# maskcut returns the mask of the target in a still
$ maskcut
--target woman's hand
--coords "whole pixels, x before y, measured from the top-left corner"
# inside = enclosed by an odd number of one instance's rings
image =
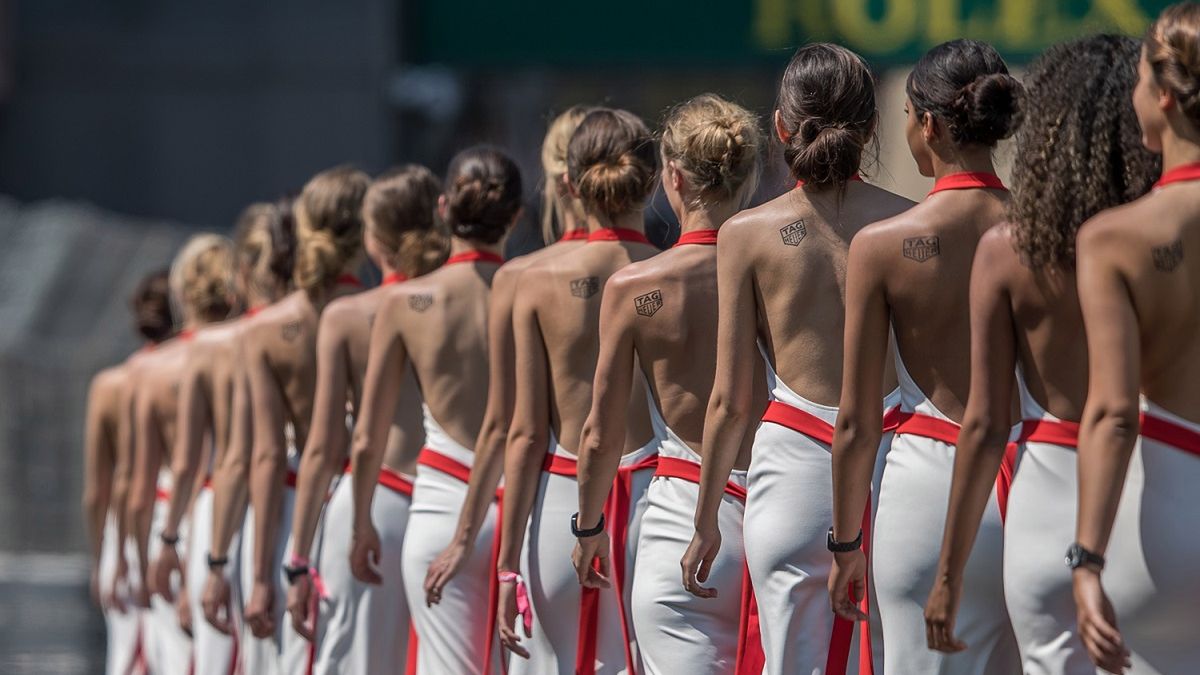
[[[864,597],[866,586],[866,573],[867,567],[865,554],[859,549],[854,551],[842,553],[835,553],[829,580],[829,591],[832,611],[838,616],[851,621],[863,621],[869,618],[858,606],[858,599]]]
[[[355,577],[362,582],[377,585],[382,584],[382,577],[378,570],[380,565],[381,557],[381,544],[378,533],[373,524],[369,522],[355,529],[352,539],[352,548],[350,556],[351,571]]]
[[[175,546],[164,544],[151,567],[151,578],[150,589],[152,593],[160,595],[169,602],[174,601],[174,595],[171,583],[172,573],[177,571],[182,575],[182,567]]]
[[[312,643],[315,638],[311,620],[313,605],[313,587],[311,573],[297,576],[292,582],[287,592],[287,610],[291,618],[294,631]]]
[[[453,541],[433,560],[428,569],[424,584],[427,607],[431,607],[440,602],[444,588],[457,574],[468,557],[466,545],[458,541]]]
[[[228,582],[221,569],[212,569],[209,573],[202,596],[202,605],[206,619],[211,626],[223,634],[228,635],[233,635],[234,629],[232,618],[231,590]]]
[[[519,657],[526,659],[531,658],[528,650],[521,645],[521,638],[516,629],[516,625],[518,618],[516,582],[501,582],[499,585],[497,607],[498,618],[497,623],[500,640],[503,646]],[[525,637],[531,637],[530,629],[524,629]]]
[[[1102,586],[1099,572],[1082,566],[1073,572],[1073,591],[1077,609],[1077,616],[1080,637],[1093,663],[1104,670],[1120,675],[1131,666],[1130,653],[1117,627],[1115,612]]]
[[[718,589],[701,586],[708,579],[712,565],[720,549],[722,543],[719,528],[715,524],[711,527],[697,528],[690,543],[681,560],[683,587],[690,593],[701,598],[714,598],[718,596]]]
[[[267,582],[255,580],[245,608],[245,620],[255,638],[264,639],[272,636],[275,631],[275,620],[273,611],[274,597],[274,584]]]
[[[586,588],[606,589],[611,587],[609,576],[609,550],[610,544],[608,532],[602,532],[596,535],[578,539],[572,554],[572,559],[580,584]]]
[[[954,636],[954,628],[961,595],[961,582],[955,583],[945,576],[940,576],[930,593],[925,610],[927,645],[930,649],[947,653],[954,653],[964,651],[968,645]]]

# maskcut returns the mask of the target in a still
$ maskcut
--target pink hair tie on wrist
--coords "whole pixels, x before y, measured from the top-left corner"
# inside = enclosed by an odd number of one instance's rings
[[[312,566],[308,558],[293,553],[289,559],[288,567],[296,568],[303,567],[308,569],[308,573],[313,586],[317,593],[319,598],[326,599],[329,597],[323,580],[315,566]]]
[[[308,558],[293,553],[289,559],[287,566],[290,567],[310,567],[310,562]]]
[[[532,611],[528,596],[527,588],[524,580],[519,573],[508,571],[503,571],[498,573],[498,581],[502,583],[516,583],[516,602],[518,615],[522,617],[524,627],[527,633],[532,629]]]

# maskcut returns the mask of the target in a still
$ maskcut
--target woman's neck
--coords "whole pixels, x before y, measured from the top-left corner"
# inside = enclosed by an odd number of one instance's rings
[[[685,206],[680,217],[681,234],[703,230],[712,230],[717,229],[740,210],[738,205],[732,200],[707,207],[698,207],[694,209],[690,209]]]
[[[639,209],[620,215],[615,218],[611,218],[601,215],[589,213],[587,217],[587,225],[589,232],[594,232],[599,229],[614,229],[618,228],[632,230],[644,233],[644,222],[642,211]]]
[[[474,241],[469,241],[453,235],[451,238],[449,255],[453,256],[474,250],[500,254],[501,243],[490,244]]]
[[[1163,173],[1182,165],[1200,162],[1200,131],[1192,135],[1199,137],[1190,139],[1177,134],[1173,128],[1168,127],[1163,136],[1161,144],[1163,149],[1162,156]]]
[[[952,156],[942,157],[934,153],[933,160],[934,176],[935,180],[951,174],[968,172],[996,174],[992,158],[991,148],[959,148]]]

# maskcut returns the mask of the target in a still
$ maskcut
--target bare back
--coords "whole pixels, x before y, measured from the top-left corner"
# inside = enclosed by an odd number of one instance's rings
[[[868,224],[892,216],[911,206],[911,201],[860,181],[849,181],[840,200],[834,189],[816,193],[796,188],[759,207],[741,212],[722,228],[722,245],[742,252],[754,285],[758,335],[779,377],[792,388],[817,404],[835,406],[839,403],[842,379],[846,276],[849,246],[854,236]],[[887,377],[884,388],[890,389],[891,377]]]
[[[480,262],[451,264],[416,279],[381,290],[384,298],[380,316],[386,316],[400,336],[423,401],[432,416],[452,438],[467,449],[474,446],[484,414],[488,387],[487,329],[488,307],[492,279],[498,269],[496,264]]]
[[[633,242],[596,241],[570,252],[533,263],[523,272],[519,281],[517,304],[531,309],[536,319],[547,362],[550,411],[550,427],[559,443],[570,452],[576,452],[584,422],[591,408],[593,382],[599,350],[599,321],[602,294],[609,277],[628,264],[649,258],[660,252],[651,245]],[[632,451],[645,444],[652,436],[644,392],[639,384],[631,401],[625,452]]]
[[[189,377],[195,377],[210,412],[212,447],[212,454],[204,468],[207,473],[219,465],[229,445],[232,423],[233,394],[237,380],[240,376],[238,343],[245,321],[240,318],[206,327],[198,331],[188,350],[188,363]]]
[[[911,377],[936,408],[952,420],[961,421],[968,394],[970,374],[969,278],[977,244],[984,232],[1003,219],[1008,193],[996,189],[943,190],[903,213],[863,230],[864,245],[870,249],[870,263],[878,266],[896,340],[896,350]]]
[[[137,359],[131,382],[136,400],[135,413],[143,423],[135,430],[135,434],[148,434],[147,438],[139,440],[139,447],[157,449],[160,469],[170,466],[175,445],[179,400],[179,383],[187,366],[190,343],[190,339],[175,337]]]

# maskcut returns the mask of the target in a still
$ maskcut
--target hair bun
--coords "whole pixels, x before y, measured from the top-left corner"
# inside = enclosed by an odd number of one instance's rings
[[[659,160],[653,136],[642,120],[628,111],[604,108],[597,108],[586,115],[571,138],[568,148],[568,174],[585,208],[611,219],[641,208],[653,189],[658,174]]]
[[[1006,73],[990,73],[977,78],[961,89],[953,105],[956,119],[953,123],[956,141],[965,144],[993,145],[1011,135],[1019,122],[1020,108],[1019,101],[1022,89],[1018,81]]]
[[[370,179],[366,174],[349,166],[340,166],[316,174],[305,186],[295,204],[297,241],[294,274],[297,285],[311,295],[332,285],[343,268],[351,261],[361,248],[362,224],[361,207]]]
[[[499,150],[484,146],[477,146],[460,152],[452,161],[448,172],[446,197],[449,226],[454,236],[487,244],[497,243],[504,237],[521,207],[522,187],[520,172],[515,162]]]
[[[1180,2],[1165,9],[1151,26],[1144,40],[1146,56],[1159,86],[1171,91],[1185,117],[1196,127],[1200,127],[1200,4],[1193,2]]]

